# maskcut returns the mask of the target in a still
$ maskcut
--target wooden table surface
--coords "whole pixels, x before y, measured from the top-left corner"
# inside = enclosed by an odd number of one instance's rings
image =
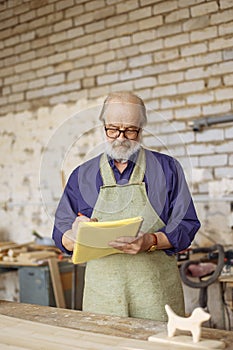
[[[230,275],[221,275],[219,276],[219,280],[220,282],[233,283],[233,276],[232,274]]]
[[[77,310],[63,309],[53,307],[27,304],[4,301],[0,301],[0,315],[4,315],[17,318],[54,326],[69,328],[88,332],[134,339],[147,340],[149,336],[156,334],[160,332],[166,331],[166,323],[156,321],[131,318],[127,318],[89,313]],[[233,350],[233,332],[229,331],[206,328],[202,328],[202,337],[207,339],[218,340],[224,340],[226,345],[225,350]],[[187,334],[184,331],[183,334]]]

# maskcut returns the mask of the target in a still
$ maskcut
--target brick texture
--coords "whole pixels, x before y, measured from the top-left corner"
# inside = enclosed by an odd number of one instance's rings
[[[94,104],[99,106],[109,92],[119,90],[132,90],[143,98],[150,111],[148,131],[144,137],[145,144],[157,150],[168,153],[178,158],[188,172],[192,167],[199,180],[194,181],[192,190],[196,198],[209,195],[209,181],[219,182],[222,177],[233,178],[232,138],[232,123],[210,126],[195,134],[191,127],[193,120],[213,116],[233,115],[233,43],[232,38],[233,0],[84,0],[47,0],[39,1],[7,0],[0,3],[0,116],[1,154],[7,155],[11,152],[15,170],[8,158],[3,156],[0,165],[3,175],[0,182],[0,202],[14,212],[9,216],[18,218],[17,225],[7,219],[13,239],[14,232],[23,232],[25,225],[32,229],[49,227],[49,221],[41,209],[37,178],[41,157],[49,139],[60,125],[71,115]],[[87,138],[82,138],[66,171],[67,177],[74,164],[82,160],[87,149],[102,143],[96,135],[95,142],[83,128],[83,132]],[[80,127],[87,125],[92,131],[97,120],[85,117],[80,121]],[[26,205],[31,197],[34,204],[27,210],[16,205],[21,201]],[[51,200],[57,202],[59,191],[53,191]],[[232,234],[232,231],[220,227],[219,232]],[[233,196],[233,191],[229,190],[228,196]],[[203,228],[208,231],[209,223]],[[10,178],[13,182],[13,188],[9,182]],[[221,193],[223,199],[226,193]]]

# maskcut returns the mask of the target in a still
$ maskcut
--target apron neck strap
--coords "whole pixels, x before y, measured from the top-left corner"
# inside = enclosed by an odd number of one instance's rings
[[[143,180],[145,172],[146,166],[145,149],[141,148],[138,155],[132,174],[129,181],[130,184],[137,183],[141,183]],[[100,159],[100,173],[103,181],[103,185],[108,186],[116,185],[116,182],[114,174],[112,169],[108,161],[108,157],[107,157],[106,153],[103,153]]]
[[[130,184],[135,183],[139,183],[143,182],[144,177],[146,168],[146,160],[145,155],[145,151],[141,146],[135,165],[129,181]]]
[[[112,169],[108,161],[108,158],[106,153],[103,153],[100,159],[100,173],[103,181],[103,185],[116,185],[116,182],[114,174]]]

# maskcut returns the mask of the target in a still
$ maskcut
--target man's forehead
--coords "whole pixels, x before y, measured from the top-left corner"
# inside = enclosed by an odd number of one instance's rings
[[[119,120],[117,121],[112,121],[108,123],[106,123],[106,126],[112,128],[110,127],[125,128],[138,128],[138,125],[134,125],[137,123],[129,123],[126,121],[120,122]]]
[[[141,116],[140,113],[135,112],[131,111],[126,112],[126,111],[121,109],[117,111],[112,109],[108,109],[110,110],[106,111],[105,122],[107,124],[116,125],[133,126],[137,126],[139,125],[141,120]]]
[[[115,94],[117,95],[112,94],[114,95],[109,95],[107,99],[106,98],[106,103],[113,102],[123,102],[128,103],[143,104],[143,103],[136,95],[128,94]]]
[[[115,104],[130,105],[137,105],[142,106],[142,105],[138,100],[136,97],[133,97],[125,99],[117,97],[112,97],[105,101],[105,104],[106,106],[111,104]]]
[[[105,107],[105,111],[116,111],[121,110],[122,112],[129,113],[133,111],[134,113],[138,110],[140,113],[142,109],[142,106],[136,103],[127,102],[123,101],[110,101],[106,103]]]
[[[122,99],[114,96],[114,97],[108,99],[105,103],[105,108],[104,112],[105,118],[105,123],[108,124],[113,124],[128,125],[137,126],[141,125],[141,122],[143,114],[143,106],[139,103],[137,99],[133,97],[130,99]]]

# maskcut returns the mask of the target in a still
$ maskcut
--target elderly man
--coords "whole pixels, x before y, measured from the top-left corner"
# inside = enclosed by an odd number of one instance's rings
[[[144,318],[162,321],[166,321],[165,304],[169,304],[177,314],[184,315],[184,302],[181,283],[176,261],[175,254],[189,246],[200,226],[185,178],[180,164],[170,156],[143,148],[140,143],[143,128],[147,120],[145,106],[141,98],[132,93],[111,93],[105,100],[100,117],[106,137],[106,145],[104,153],[82,164],[73,171],[69,179],[57,209],[53,234],[53,238],[56,244],[62,251],[72,254],[74,243],[75,232],[80,221],[88,221],[92,218],[96,218],[100,221],[123,219],[141,215],[144,219],[140,232],[136,238],[128,237],[121,237],[109,243],[110,246],[120,250],[125,254],[115,254],[87,262],[85,280],[83,304],[83,310],[97,313]],[[79,211],[84,216],[76,216]]]

